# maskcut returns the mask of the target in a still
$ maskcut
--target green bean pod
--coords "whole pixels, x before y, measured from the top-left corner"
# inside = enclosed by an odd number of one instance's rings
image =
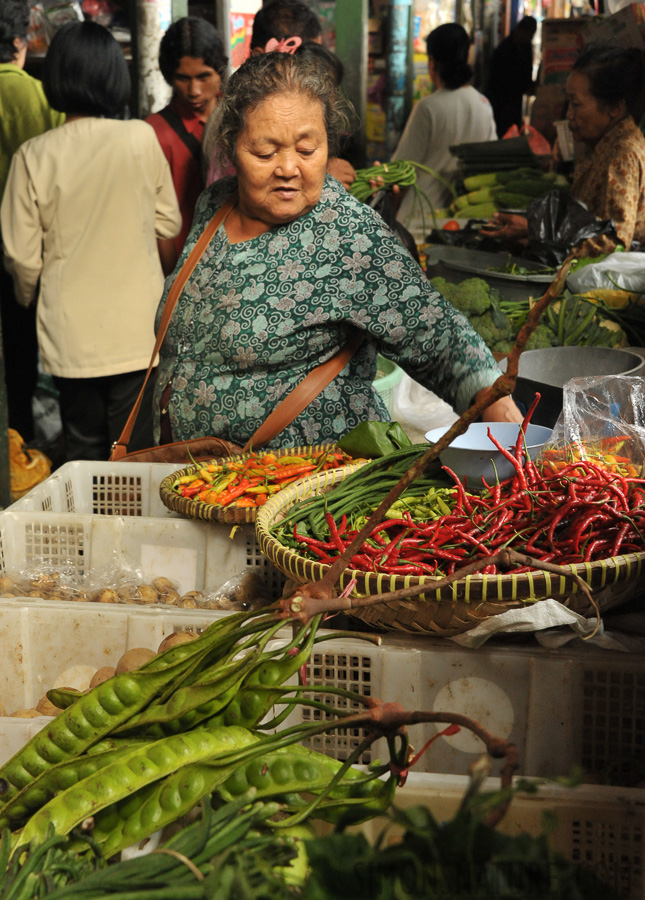
[[[258,725],[283,694],[282,687],[309,659],[316,637],[316,633],[321,617],[319,616],[312,620],[312,625],[306,640],[298,652],[291,654],[291,645],[283,650],[282,659],[267,659],[251,671],[242,688],[228,705],[218,714],[209,720],[209,724],[237,725],[252,729]],[[276,691],[257,690],[258,686],[263,688],[276,686]]]
[[[184,685],[174,692],[166,702],[153,702],[137,716],[135,716],[117,730],[119,734],[136,731],[157,737],[187,731],[216,714],[234,698],[249,671],[258,664],[259,653],[254,652],[221,671],[221,677],[205,683],[200,681]]]
[[[262,757],[249,760],[246,764],[238,766],[230,777],[217,789],[217,793],[227,802],[245,794],[251,787],[256,789],[258,799],[274,797],[298,808],[304,808],[308,805],[298,796],[302,793],[316,794],[327,788],[331,780],[340,773],[345,763],[299,744],[293,744],[270,752]],[[372,817],[376,812],[384,810],[390,805],[396,785],[396,780],[390,777],[386,782],[366,774],[350,766],[345,769],[339,782],[329,790],[326,802],[317,807],[315,815],[328,821],[337,821],[343,818],[356,823]]]
[[[56,794],[69,788],[108,765],[130,753],[134,746],[141,746],[145,741],[131,739],[127,741],[112,742],[116,746],[64,761],[46,770],[29,783],[2,808],[0,814],[0,828],[9,827],[14,831],[18,823],[22,823],[52,799]]]
[[[43,842],[52,824],[57,834],[66,834],[88,817],[128,796],[146,785],[164,778],[178,769],[202,760],[217,758],[258,742],[258,738],[245,729],[239,728],[199,729],[184,735],[176,735],[139,747],[57,795],[31,817],[20,834],[20,843]]]
[[[109,858],[127,847],[137,843],[188,812],[204,797],[210,794],[233,773],[240,763],[221,763],[203,762],[186,765],[163,780],[142,787],[130,796],[99,811],[94,817],[93,837],[100,847],[105,858]]]

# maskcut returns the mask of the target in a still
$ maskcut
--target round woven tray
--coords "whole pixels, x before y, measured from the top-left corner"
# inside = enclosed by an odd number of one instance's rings
[[[438,579],[428,576],[395,576],[346,569],[340,579],[339,590],[344,589],[353,578],[357,580],[351,596],[365,596],[386,593],[419,584],[427,584],[429,589],[417,599],[382,603],[345,611],[365,622],[382,629],[431,634],[449,637],[469,630],[492,616],[548,598],[554,598],[582,616],[596,615],[572,575],[561,576],[541,571],[500,575],[470,575],[440,590],[432,589]],[[319,475],[305,478],[272,497],[259,511],[256,523],[256,533],[261,552],[275,565],[297,583],[311,583],[322,578],[330,566],[305,558],[296,551],[280,544],[268,530],[280,521],[295,503],[330,489],[357,467],[344,467]],[[589,586],[601,612],[626,601],[644,590],[645,552],[620,556],[596,562],[563,566],[564,570],[581,576]]]
[[[195,473],[201,467],[209,464],[207,460],[196,465],[192,464],[165,477],[160,483],[159,491],[162,502],[169,509],[185,516],[199,520],[233,524],[255,523],[258,508],[248,507],[220,507],[197,500],[181,497],[172,490],[172,485],[178,478]],[[326,444],[292,447],[268,451],[278,456],[307,454],[339,448],[333,443]],[[255,454],[247,453],[230,457],[213,459],[209,462],[220,464],[236,460],[244,460]]]

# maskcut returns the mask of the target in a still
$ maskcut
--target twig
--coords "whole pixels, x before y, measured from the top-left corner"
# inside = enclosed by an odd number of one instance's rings
[[[586,582],[576,573],[562,566],[540,560],[514,550],[506,548],[489,557],[479,559],[457,570],[453,574],[440,579],[432,580],[428,579],[421,583],[387,593],[363,597],[341,596],[331,596],[318,590],[315,594],[308,590],[312,585],[305,586],[297,593],[280,601],[283,616],[306,622],[316,615],[333,611],[342,611],[417,598],[422,594],[437,591],[480,571],[491,564],[506,568],[517,566],[525,566],[550,572],[560,576],[572,578],[584,593],[596,614],[596,624],[592,632],[583,639],[591,639],[597,632],[600,620],[600,612]]]

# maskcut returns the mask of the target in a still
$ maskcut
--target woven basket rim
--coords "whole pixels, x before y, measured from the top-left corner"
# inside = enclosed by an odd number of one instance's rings
[[[209,521],[227,524],[246,524],[255,522],[259,507],[217,507],[199,500],[179,496],[171,490],[172,485],[178,478],[195,473],[198,469],[210,464],[219,465],[235,460],[242,461],[255,455],[260,451],[250,451],[229,457],[219,457],[190,464],[164,477],[159,484],[160,499],[167,508],[184,516],[202,521]],[[294,455],[315,451],[338,449],[338,445],[333,441],[316,445],[305,445],[263,451],[273,453],[277,456]]]
[[[343,590],[355,579],[354,595],[376,595],[419,584],[428,584],[428,590],[415,601],[389,601],[378,606],[347,610],[352,615],[373,622],[379,615],[367,615],[367,610],[397,607],[409,603],[421,610],[429,601],[440,606],[460,606],[460,618],[472,619],[472,623],[451,632],[458,633],[485,620],[484,607],[494,615],[546,598],[534,595],[541,592],[555,599],[581,593],[572,575],[578,575],[594,587],[603,588],[639,575],[645,567],[645,552],[625,554],[589,563],[567,564],[561,568],[571,575],[561,576],[537,570],[517,574],[489,575],[477,573],[455,581],[449,587],[436,591],[433,586],[440,578],[433,576],[408,576],[368,573],[348,568],[342,573],[338,586]],[[273,497],[260,509],[256,524],[256,534],[262,553],[291,578],[300,583],[319,580],[330,568],[329,564],[307,559],[296,551],[279,543],[268,531],[296,501],[307,499],[347,477],[347,466],[329,472],[336,477],[322,480],[319,475],[306,477]],[[419,626],[418,631],[427,630]],[[448,634],[450,629],[441,632]]]

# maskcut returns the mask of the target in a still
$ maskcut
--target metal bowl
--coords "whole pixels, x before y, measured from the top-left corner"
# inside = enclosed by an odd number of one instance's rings
[[[440,462],[452,469],[462,482],[465,482],[470,490],[481,490],[483,477],[490,486],[497,478],[501,481],[512,475],[514,471],[513,466],[495,446],[487,435],[489,430],[500,445],[512,452],[515,446],[520,428],[516,423],[473,423],[440,454]],[[535,459],[552,432],[550,428],[529,424],[526,430],[525,444],[531,458]],[[430,430],[424,435],[430,443],[435,443],[448,431],[451,425]]]
[[[631,349],[592,347],[555,347],[526,351],[520,355],[517,383],[512,396],[518,404],[527,408],[533,401],[536,392],[541,393],[541,399],[532,417],[533,424],[553,427],[562,409],[563,403],[563,387],[571,378],[610,375],[643,375],[645,371],[645,358]],[[502,370],[506,371],[506,358],[499,363]]]
[[[521,300],[542,296],[555,275],[545,267],[538,263],[511,256],[507,253],[498,253],[435,245],[426,251],[427,273],[430,279],[441,276],[451,283],[459,283],[471,277],[481,277],[504,298],[510,300],[517,299]],[[514,274],[501,271],[508,263],[514,263],[530,271],[530,274]]]

